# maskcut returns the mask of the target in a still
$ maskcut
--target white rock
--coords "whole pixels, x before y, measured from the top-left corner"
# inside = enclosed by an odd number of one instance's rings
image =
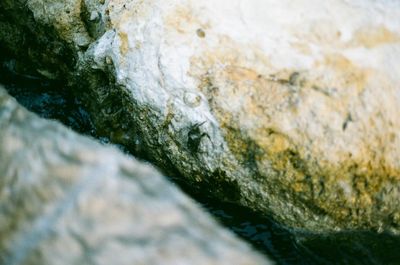
[[[162,166],[175,168],[194,185],[205,187],[217,197],[250,207],[264,214],[271,214],[279,221],[296,228],[318,231],[328,231],[344,229],[372,229],[399,232],[400,154],[400,120],[397,109],[400,97],[400,2],[387,0],[367,1],[328,0],[324,1],[311,0],[280,1],[264,0],[234,1],[220,0],[128,1],[118,0],[106,2],[104,6],[96,6],[93,1],[85,0],[86,6],[102,11],[100,24],[106,33],[80,55],[80,69],[71,69],[88,81],[82,85],[96,100],[88,103],[94,116],[98,116],[96,125],[114,136],[118,125],[133,122],[122,131],[135,140],[139,134],[147,155]],[[63,39],[72,39],[80,47],[75,37],[81,31],[81,18],[77,16],[68,32],[60,30],[53,12],[48,12],[45,17],[37,6],[29,5],[38,23],[54,25]],[[99,72],[87,71],[89,65],[106,73],[107,78],[99,78]],[[119,108],[127,112],[120,114],[119,109],[102,97],[105,93],[111,102],[122,102]],[[191,102],[197,102],[197,96],[208,100],[194,107]],[[109,115],[99,113],[98,109],[106,109],[113,105]],[[108,119],[116,128],[108,128],[103,121]],[[129,145],[129,141],[123,140],[115,136],[114,140]],[[112,64],[104,65],[105,58],[111,58]]]

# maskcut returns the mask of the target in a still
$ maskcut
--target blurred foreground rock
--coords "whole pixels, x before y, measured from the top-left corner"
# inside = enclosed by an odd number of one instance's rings
[[[0,264],[10,265],[29,264],[66,264],[152,264],[269,264],[265,259],[254,252],[247,246],[214,222],[189,199],[151,167],[127,157],[114,148],[102,146],[94,141],[76,134],[57,123],[41,119],[21,107],[0,88]]]
[[[320,232],[354,229],[400,232],[400,117],[397,109],[400,103],[400,1],[288,0],[279,1],[267,0],[233,1],[197,0],[108,1],[88,0],[3,0],[0,5],[0,42],[10,56],[9,67],[18,71],[33,72],[51,79],[65,79],[86,104],[100,133],[150,159],[165,169],[180,173],[192,186],[220,199],[241,204],[295,228]]]

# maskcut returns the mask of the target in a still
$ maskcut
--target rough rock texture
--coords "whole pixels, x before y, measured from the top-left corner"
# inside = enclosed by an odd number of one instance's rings
[[[13,55],[15,41],[33,35],[52,45],[62,42],[64,50],[43,49],[56,61],[66,57],[62,51],[67,50],[71,63],[54,68],[40,51],[40,45],[19,56],[21,63],[25,58],[38,59],[38,73],[56,79],[62,72],[87,104],[99,131],[138,153],[143,154],[162,167],[178,171],[194,186],[202,188],[218,198],[242,204],[295,228],[317,231],[348,229],[369,229],[400,232],[400,132],[400,120],[397,109],[400,96],[400,1],[336,0],[321,1],[298,0],[202,1],[188,0],[162,1],[35,0],[19,1],[4,0],[0,5],[3,15],[1,26],[13,29],[21,34],[1,34],[2,43]],[[51,35],[41,34],[50,28]],[[18,69],[18,61],[10,65]]]
[[[270,264],[267,260],[250,250],[250,248],[214,222],[189,199],[163,178],[151,167],[128,158],[113,148],[102,146],[90,139],[79,136],[57,123],[40,119],[21,107],[0,88],[0,263],[9,265],[32,264],[205,264]]]

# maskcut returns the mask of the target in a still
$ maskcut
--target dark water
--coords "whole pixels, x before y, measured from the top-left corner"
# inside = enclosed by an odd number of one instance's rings
[[[345,232],[327,235],[319,235],[292,233],[292,232],[269,219],[261,218],[249,210],[233,205],[220,203],[209,198],[205,198],[198,194],[190,194],[197,200],[224,225],[249,242],[257,249],[271,258],[278,264],[292,265],[325,264],[381,264],[385,265],[400,264],[400,237],[384,234],[378,234],[370,232]],[[27,108],[45,118],[58,120],[80,133],[96,137],[96,131],[93,126],[88,115],[80,101],[65,90],[64,85],[53,81],[48,81],[33,77],[25,77],[16,75],[3,67],[0,71],[0,83],[5,84],[8,92]],[[100,139],[103,143],[109,140]],[[188,190],[187,186],[182,189]]]
[[[262,218],[248,210],[234,205],[222,204],[206,199],[200,199],[204,204],[205,208],[209,211],[223,224],[228,227],[240,236],[252,244],[255,248],[273,258],[278,264],[293,265],[324,264],[328,265],[335,264],[346,264],[350,265],[365,264],[380,264],[389,265],[400,264],[400,238],[389,234],[379,234],[367,231],[353,232],[344,232],[327,235],[306,234],[294,233],[268,219]]]
[[[19,76],[7,69],[6,65],[2,65],[0,69],[0,81],[6,88],[9,94],[15,97],[20,104],[44,118],[57,120],[78,132],[87,135],[96,136],[96,132],[88,114],[79,100],[68,93],[63,84],[56,81],[50,81],[31,76]]]

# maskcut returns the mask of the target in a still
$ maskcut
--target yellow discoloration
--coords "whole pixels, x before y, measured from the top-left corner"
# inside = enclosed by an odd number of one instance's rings
[[[342,32],[333,28],[330,21],[321,20],[321,21],[316,22],[310,27],[308,31],[299,31],[297,27],[292,29],[292,35],[296,37],[297,41],[291,43],[293,47],[302,53],[307,55],[311,54],[310,44],[314,44],[320,48],[341,49],[339,50],[358,48],[363,47],[371,49],[384,45],[388,45],[395,44],[400,42],[400,34],[390,30],[384,26],[377,26],[365,27],[358,29],[352,33],[350,40],[342,41]]]
[[[369,76],[372,74],[372,70],[365,68],[360,68],[355,65],[348,59],[338,54],[330,54],[325,57],[323,62],[316,64],[319,66],[330,69],[334,70],[334,71],[337,76],[337,86],[340,90],[342,88],[355,87],[357,90],[357,92],[362,92],[365,88],[367,84]]]
[[[122,55],[126,55],[129,49],[128,35],[124,32],[118,32],[118,34],[120,41],[120,51]]]
[[[131,23],[139,20],[144,19],[149,16],[149,12],[151,11],[151,4],[155,0],[141,0],[133,1],[129,2],[121,0],[114,0],[110,1],[107,8],[110,20],[110,23],[113,28],[117,28],[122,29],[125,23]]]
[[[232,47],[232,50],[226,49],[215,52],[207,52],[201,57],[192,58],[193,74],[199,69],[208,69],[208,72],[199,77],[202,81],[199,87],[210,100],[210,104],[225,133],[225,138],[233,154],[241,161],[248,159],[248,154],[254,152],[254,162],[263,164],[263,161],[270,161],[276,170],[285,170],[289,161],[281,155],[288,150],[294,148],[288,137],[281,133],[279,127],[275,127],[274,118],[284,108],[295,109],[291,101],[294,97],[290,88],[293,72],[285,70],[273,73],[269,73],[261,68],[257,69],[246,66],[245,59],[236,51],[244,49]],[[261,66],[270,66],[268,59],[256,49],[251,50],[256,54],[256,58],[262,62]],[[240,131],[247,128],[249,139],[244,138]],[[300,179],[304,178],[303,174],[297,174],[293,177]],[[223,39],[223,43],[229,43],[229,39]],[[248,124],[252,126],[257,128],[248,128]]]
[[[259,135],[260,136],[257,140],[257,142],[262,149],[267,151],[270,155],[281,153],[287,150],[291,147],[291,144],[287,137],[280,133],[276,133],[270,130],[267,130],[263,128],[259,130],[254,133],[255,136]]]
[[[250,174],[245,177],[255,178],[258,186],[269,193],[263,199],[273,198],[284,201],[288,198],[280,198],[282,189],[292,198],[290,202],[299,207],[311,208],[332,218],[341,222],[354,221],[368,223],[369,219],[359,221],[357,211],[370,211],[378,201],[388,182],[396,182],[400,177],[400,169],[387,159],[394,155],[390,147],[396,148],[400,142],[398,134],[392,133],[399,130],[400,119],[389,115],[395,112],[390,105],[377,108],[374,98],[380,98],[379,89],[384,90],[386,95],[396,96],[397,90],[386,74],[376,69],[376,64],[363,64],[356,60],[357,54],[350,52],[355,48],[373,48],[397,42],[399,36],[384,27],[374,27],[359,30],[350,35],[351,39],[347,41],[349,34],[332,27],[331,20],[309,24],[304,31],[293,25],[290,34],[290,40],[280,39],[285,46],[281,49],[290,49],[287,57],[272,53],[274,48],[280,49],[272,38],[264,42],[236,40],[211,23],[212,19],[202,15],[203,9],[195,8],[189,4],[168,5],[169,9],[159,13],[144,7],[139,2],[126,10],[109,9],[121,13],[112,22],[124,32],[128,32],[129,24],[151,16],[153,12],[162,16],[155,22],[163,28],[161,39],[167,47],[192,47],[194,55],[189,59],[190,67],[186,74],[198,81],[198,87],[208,100],[212,112],[218,121],[229,150],[237,161],[221,161],[241,166]],[[141,44],[132,38],[130,48],[127,33],[119,33],[121,55],[125,55],[131,49],[140,48]],[[182,56],[182,62],[186,63],[186,57]]]
[[[195,21],[195,18],[191,12],[190,8],[189,10],[186,6],[184,7],[180,7],[178,8],[164,20],[167,27],[170,27],[181,33],[185,33],[187,29],[187,25],[199,24],[198,23],[198,21]]]
[[[165,19],[165,24],[166,28],[170,28],[176,31],[181,34],[196,34],[200,37],[205,37],[205,30],[209,29],[210,27],[209,23],[202,22],[199,18],[200,16],[193,13],[193,11],[190,7],[185,5],[186,6],[178,6],[174,11],[169,13]]]
[[[305,55],[311,55],[312,53],[312,51],[309,44],[304,42],[300,42],[300,41],[298,42],[294,42],[290,45],[295,49],[299,51],[299,52]]]
[[[394,32],[389,30],[386,27],[382,26],[381,27],[363,28],[359,30],[354,33],[354,37],[348,44],[351,46],[363,46],[367,48],[374,48],[381,45],[397,43],[400,42],[400,35]]]
[[[220,42],[222,48],[210,49],[191,59],[191,75],[200,81],[199,88],[207,97],[213,112],[219,121],[230,150],[241,164],[256,163],[258,172],[267,181],[262,185],[272,185],[276,183],[302,199],[310,202],[321,211],[325,211],[336,220],[344,221],[359,218],[348,215],[356,209],[371,211],[371,206],[377,203],[375,195],[382,193],[386,183],[399,178],[400,168],[390,167],[383,151],[393,138],[393,134],[381,134],[378,125],[371,127],[372,122],[362,120],[350,125],[348,129],[367,127],[369,136],[365,139],[355,139],[359,144],[350,158],[346,153],[334,160],[329,150],[340,154],[334,144],[328,147],[325,140],[315,136],[308,126],[312,126],[323,130],[323,136],[329,138],[334,133],[339,140],[350,141],[351,134],[344,134],[342,123],[336,128],[332,125],[332,117],[341,116],[344,122],[355,108],[362,108],[361,95],[372,88],[371,80],[382,78],[377,71],[357,65],[343,55],[335,53],[326,53],[322,60],[315,62],[314,71],[286,69],[276,70],[270,63],[267,56],[254,47],[245,47],[225,37],[221,37]],[[345,193],[338,183],[343,180],[349,185]],[[375,120],[381,119],[387,124],[386,117],[371,116]],[[275,178],[269,173],[272,169],[281,178]],[[393,84],[382,82],[389,89],[393,89]],[[287,120],[292,130],[288,130]],[[377,138],[371,140],[373,133]],[[256,58],[253,62],[248,58]],[[340,211],[334,209],[346,209]]]

